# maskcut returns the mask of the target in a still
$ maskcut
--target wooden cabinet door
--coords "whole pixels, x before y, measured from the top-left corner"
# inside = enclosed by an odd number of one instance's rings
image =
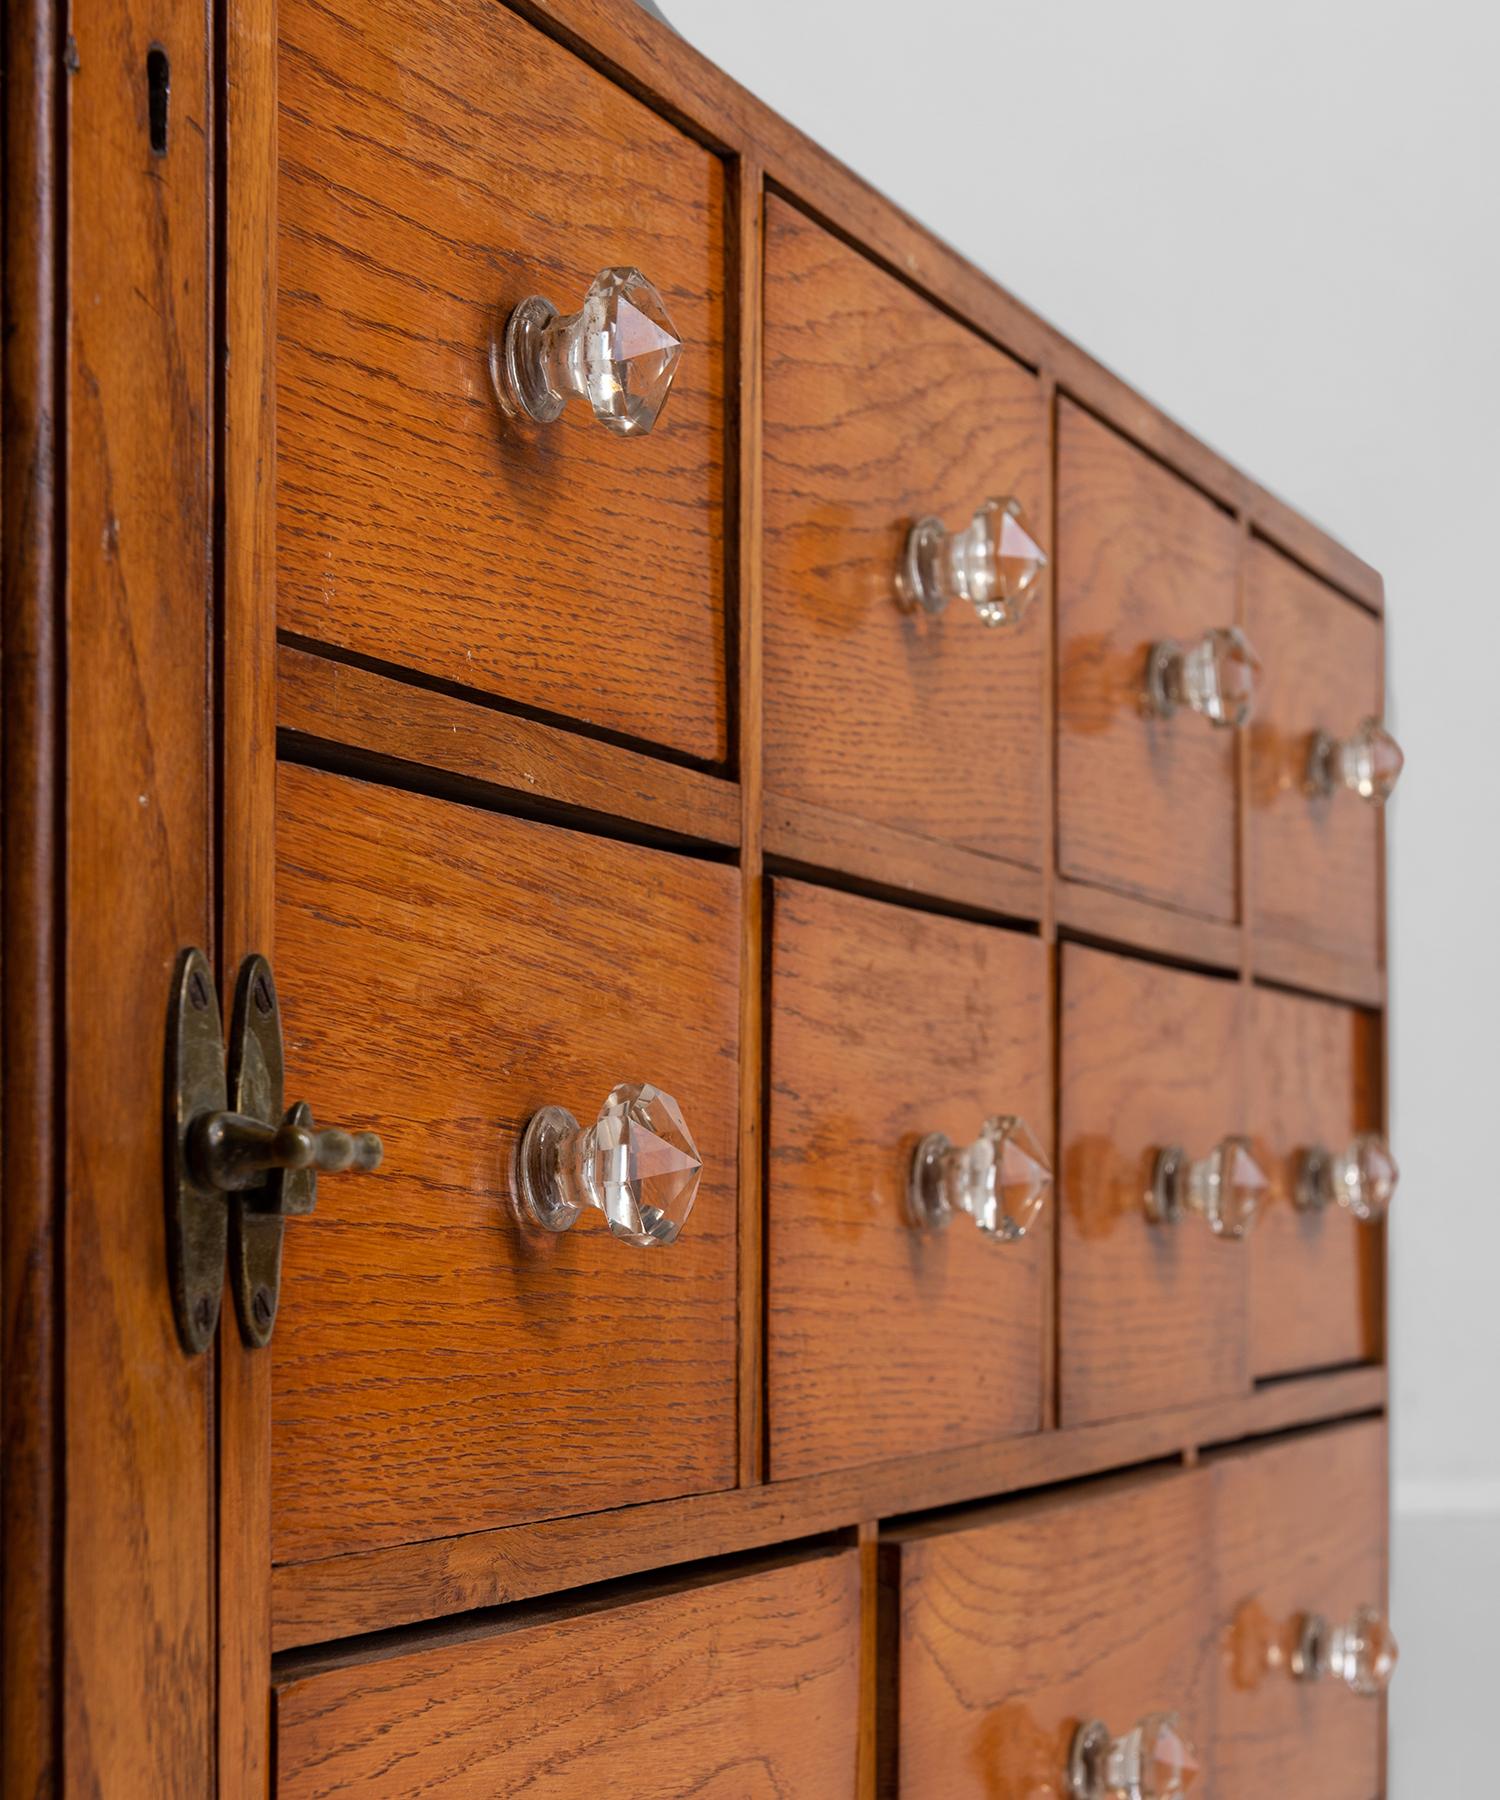
[[[1061,1424],[1077,1425],[1244,1392],[1249,1384],[1247,1323],[1250,1244],[1214,1236],[1202,1219],[1187,1217],[1170,1226],[1150,1223],[1144,1207],[1158,1150],[1178,1145],[1192,1158],[1204,1156],[1224,1135],[1245,1133],[1244,1050],[1245,1000],[1239,984],[1070,944],[1063,948],[1060,1023],[1059,1363]]]
[[[1386,1606],[1386,1432],[1382,1421],[1371,1421],[1302,1435],[1285,1443],[1230,1453],[1213,1465],[1214,1616],[1217,1725],[1211,1791],[1227,1797],[1271,1794],[1290,1800],[1369,1800],[1383,1791],[1384,1700],[1354,1693],[1339,1680],[1294,1680],[1286,1663],[1301,1617],[1315,1612],[1338,1626],[1358,1608]]]
[[[880,1762],[883,1793],[901,1800],[1027,1800],[1066,1793],[1068,1753],[1079,1724],[1098,1719],[1118,1736],[1152,1713],[1175,1712],[1201,1758],[1210,1754],[1215,1646],[1211,1624],[1210,1484],[1205,1473],[1190,1471],[1094,1483],[897,1533],[883,1551],[884,1641],[889,1651]],[[1225,1788],[1225,1798],[1254,1789]]]

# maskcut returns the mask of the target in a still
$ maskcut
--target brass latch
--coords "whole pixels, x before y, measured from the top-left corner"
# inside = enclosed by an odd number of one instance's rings
[[[169,1273],[177,1331],[188,1354],[200,1354],[212,1339],[219,1317],[226,1265],[232,1281],[241,1332],[246,1344],[261,1348],[270,1341],[279,1301],[283,1233],[285,1218],[314,1211],[317,1172],[371,1171],[381,1164],[382,1144],[373,1132],[316,1127],[309,1106],[299,1102],[284,1111],[284,1049],[278,1002],[269,963],[257,954],[244,959],[237,982],[227,1056],[211,967],[201,950],[183,950],[174,971],[169,1022],[165,1147]]]

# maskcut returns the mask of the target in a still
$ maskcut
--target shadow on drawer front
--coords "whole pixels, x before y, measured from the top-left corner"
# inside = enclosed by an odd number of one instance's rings
[[[464,4],[436,9],[401,0],[341,9],[292,0],[281,8],[278,464],[279,625],[288,630],[712,762],[727,756],[723,518],[725,183],[722,163],[501,5]],[[599,271],[635,264],[660,291],[684,346],[670,397],[651,435],[616,436],[575,399],[551,425],[504,417],[493,389],[488,356],[497,324],[533,293],[573,314]],[[636,309],[634,339],[657,341],[653,317]]]
[[[735,1476],[738,871],[283,765],[279,778],[277,963],[287,1020],[289,1081],[320,1110],[341,1099],[382,1135],[387,1158],[380,1174],[320,1192],[318,1211],[290,1241],[273,1364],[274,1556],[284,1562],[728,1486]],[[704,1166],[695,1208],[676,1242],[643,1248],[613,1235],[592,1207],[559,1235],[517,1216],[511,1166],[522,1127],[545,1105],[564,1106],[587,1128],[616,1082],[653,1082],[677,1099]]]

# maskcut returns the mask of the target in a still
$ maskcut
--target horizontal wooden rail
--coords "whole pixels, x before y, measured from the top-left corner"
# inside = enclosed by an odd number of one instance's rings
[[[280,1566],[273,1576],[274,1648],[282,1650],[488,1607],[919,1511],[995,1497],[1279,1431],[1384,1408],[1388,1381],[1382,1367],[1364,1367],[1270,1383],[1245,1396],[1091,1426],[1064,1429],[828,1474]]]

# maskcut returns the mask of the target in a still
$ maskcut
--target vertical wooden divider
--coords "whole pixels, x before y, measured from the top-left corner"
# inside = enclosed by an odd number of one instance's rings
[[[219,617],[218,645],[220,988],[227,1019],[240,962],[253,951],[273,957],[275,837],[275,392],[277,96],[276,0],[222,0],[219,15],[220,154],[218,287],[221,331]],[[218,1345],[218,1792],[242,1800],[269,1795],[271,1777],[270,1655],[271,1651],[270,1374],[274,1346],[254,1351],[244,1345],[227,1291]]]
[[[1049,1090],[1048,1099],[1054,1179],[1046,1215],[1051,1244],[1043,1303],[1042,1430],[1055,1429],[1059,1413],[1058,1372],[1058,1305],[1060,1266],[1061,1119],[1060,1114],[1060,959],[1057,936],[1057,857],[1056,774],[1058,749],[1056,721],[1059,611],[1057,602],[1058,488],[1058,392],[1054,374],[1047,368],[1040,370],[1046,438],[1043,472],[1042,526],[1051,559],[1045,589],[1042,724],[1042,905],[1040,931],[1047,962],[1043,1043],[1047,1046]]]
[[[729,509],[736,535],[734,555],[738,652],[737,733],[741,812],[742,937],[740,975],[739,1268],[738,1477],[741,1487],[762,1482],[765,1470],[763,1249],[764,1245],[764,1061],[767,1021],[765,1015],[765,888],[762,847],[761,478],[761,314],[763,259],[763,169],[755,159],[741,156],[735,164],[735,365],[738,389],[735,473],[738,503]]]

